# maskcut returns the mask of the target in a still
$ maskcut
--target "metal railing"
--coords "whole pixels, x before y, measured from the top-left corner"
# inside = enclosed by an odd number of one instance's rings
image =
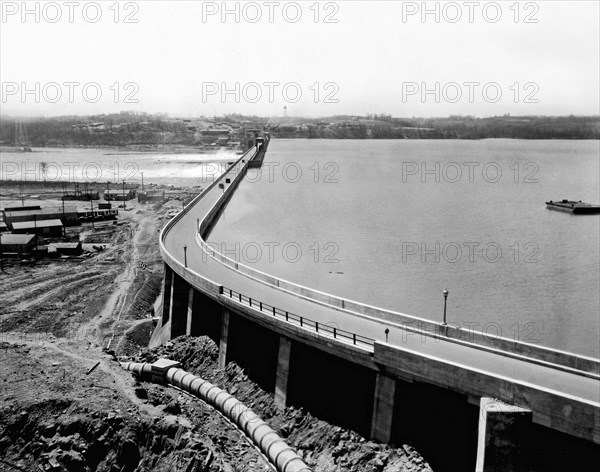
[[[341,329],[328,323],[321,323],[299,315],[286,311],[280,309],[256,299],[254,299],[232,289],[222,286],[220,294],[265,314],[284,320],[289,323],[299,326],[304,329],[312,331],[319,334],[324,335],[343,342],[357,346],[366,346],[371,349],[374,349],[375,340],[364,336]]]

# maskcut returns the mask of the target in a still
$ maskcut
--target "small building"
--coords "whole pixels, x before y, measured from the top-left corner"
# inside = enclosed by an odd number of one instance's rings
[[[165,194],[165,190],[161,191],[138,192],[138,203],[153,202],[159,202],[166,201]]]
[[[32,234],[31,235],[13,234],[2,234],[0,237],[0,244],[2,253],[29,254],[35,249],[36,243],[36,236]]]
[[[63,243],[55,244],[56,252],[60,255],[64,255],[77,256],[83,253],[82,245],[81,241],[76,243]]]
[[[104,122],[98,122],[96,123],[91,123],[87,126],[90,133],[95,134],[101,134],[106,132],[106,126]]]
[[[13,233],[18,234],[28,234],[49,237],[60,237],[63,233],[63,225],[60,219],[52,219],[54,220],[30,221],[16,222],[12,224],[13,228]]]

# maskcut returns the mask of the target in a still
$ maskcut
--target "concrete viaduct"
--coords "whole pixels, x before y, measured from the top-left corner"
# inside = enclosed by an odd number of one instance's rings
[[[181,335],[208,335],[219,345],[220,367],[234,359],[266,390],[274,392],[276,404],[302,406],[322,418],[354,429],[375,440],[400,444],[405,440],[416,446],[435,470],[490,471],[560,470],[577,459],[591,460],[600,458],[600,360],[464,330],[347,300],[265,274],[224,256],[204,240],[249,167],[260,166],[270,143],[268,139],[229,164],[227,170],[166,225],[160,236],[160,249],[165,265],[162,312],[150,344],[154,346]]]

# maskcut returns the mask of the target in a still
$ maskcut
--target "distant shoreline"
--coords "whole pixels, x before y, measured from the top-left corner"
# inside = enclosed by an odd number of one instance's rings
[[[19,147],[11,146],[0,146],[0,152],[5,153],[16,153],[29,154],[39,152],[35,149],[102,149],[118,151],[124,151],[122,152],[107,154],[111,155],[154,154],[194,154],[213,155],[227,152],[235,155],[239,150],[220,149],[202,149],[191,147],[179,147],[161,148],[153,147],[149,149],[137,149],[127,145],[123,146],[103,145],[86,146],[80,145],[66,145],[55,145],[33,146],[30,150],[26,151]],[[148,145],[142,145],[145,147]]]
[[[46,146],[32,147],[30,151],[25,151],[20,148],[12,146],[0,146],[0,153],[8,153],[31,154],[39,153],[38,149],[82,149],[97,150],[101,149],[119,151],[105,154],[113,156],[168,154],[194,154],[210,156],[215,156],[220,153],[241,154],[239,150],[219,149],[204,150],[192,147],[159,148],[145,149],[132,149],[132,146],[127,145],[123,146],[103,145],[86,146],[80,145],[44,145]],[[364,138],[342,137],[328,137],[280,136],[274,136],[273,139],[292,140],[333,140],[356,141],[380,141],[384,140],[403,141],[473,141],[496,140],[506,140],[515,141],[519,140],[528,141],[600,141],[600,137],[573,138],[559,137],[537,138],[494,137],[472,138],[458,138],[454,137],[450,138],[435,137],[405,138]],[[141,145],[145,147],[150,145]]]

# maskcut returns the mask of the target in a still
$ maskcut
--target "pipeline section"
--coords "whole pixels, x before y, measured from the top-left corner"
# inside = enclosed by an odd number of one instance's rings
[[[199,377],[189,373],[180,368],[179,363],[162,359],[153,364],[128,362],[121,364],[124,369],[132,372],[141,379],[161,383],[167,383],[182,389],[208,403],[223,414],[243,431],[280,472],[312,472],[292,448],[248,407],[224,390]]]

